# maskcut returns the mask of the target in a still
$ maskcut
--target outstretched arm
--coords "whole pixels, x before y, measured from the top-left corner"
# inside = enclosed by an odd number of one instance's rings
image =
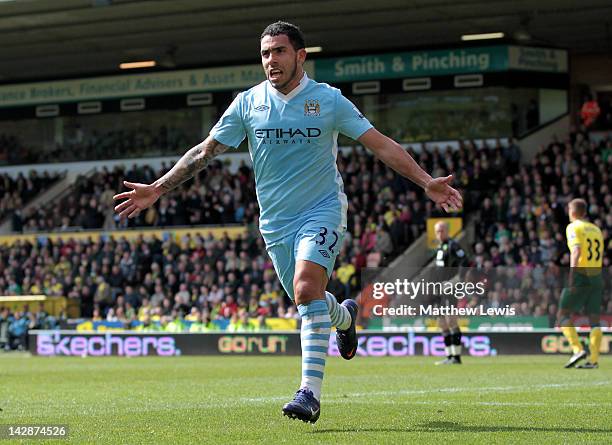
[[[132,218],[136,216],[143,210],[149,207],[157,201],[159,197],[196,175],[200,171],[209,165],[210,161],[216,156],[229,148],[217,141],[210,135],[201,143],[192,148],[183,155],[171,170],[151,184],[143,184],[124,181],[124,185],[133,190],[115,195],[114,200],[127,199],[115,207],[115,211],[123,218]]]
[[[228,147],[215,140],[211,135],[201,143],[190,149],[174,166],[170,171],[153,183],[153,186],[162,191],[160,195],[170,191],[194,176],[200,171],[208,166],[211,160],[216,156],[226,151]]]
[[[462,206],[462,198],[460,193],[449,185],[452,181],[452,175],[446,177],[434,179],[418,165],[414,159],[396,142],[390,138],[384,135],[374,128],[371,128],[358,138],[358,141],[371,151],[378,158],[391,168],[401,175],[409,179],[424,189],[428,197],[438,204],[446,211],[460,209]]]

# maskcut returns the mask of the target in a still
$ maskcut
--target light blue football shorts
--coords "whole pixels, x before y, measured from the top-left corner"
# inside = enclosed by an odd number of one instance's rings
[[[312,220],[303,224],[296,233],[288,236],[266,248],[283,287],[292,301],[294,301],[294,295],[293,282],[297,260],[307,260],[323,266],[326,270],[328,277],[332,274],[336,258],[340,250],[346,229],[341,224]]]

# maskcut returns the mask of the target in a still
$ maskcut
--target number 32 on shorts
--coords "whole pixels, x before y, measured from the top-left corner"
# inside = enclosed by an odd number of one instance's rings
[[[334,249],[336,248],[338,243],[339,237],[338,233],[334,230],[330,230],[325,227],[321,227],[319,232],[315,239],[315,243],[320,246],[324,246],[328,249],[331,254],[335,254],[336,253]]]

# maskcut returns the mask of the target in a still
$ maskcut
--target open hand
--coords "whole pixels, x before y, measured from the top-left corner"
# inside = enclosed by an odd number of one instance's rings
[[[446,212],[458,210],[462,208],[463,202],[461,194],[455,189],[449,186],[453,179],[452,175],[433,179],[426,186],[425,191],[427,196],[443,208]]]
[[[114,209],[122,219],[126,218],[134,218],[143,210],[154,204],[160,196],[159,191],[151,184],[131,183],[133,182],[123,181],[124,185],[132,190],[127,192],[123,192],[113,196],[114,201],[125,199],[126,200],[117,205]]]

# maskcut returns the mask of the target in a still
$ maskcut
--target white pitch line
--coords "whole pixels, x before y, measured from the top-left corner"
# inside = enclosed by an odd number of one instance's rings
[[[550,406],[589,407],[603,407],[612,406],[612,403],[606,402],[597,403],[593,402],[573,402],[569,403],[549,402],[481,402],[459,401],[416,401],[406,400],[404,401],[377,401],[376,404],[395,405],[434,405],[438,406],[443,405],[459,405],[482,406],[493,406],[526,407]],[[340,403],[347,403],[346,399],[334,399],[330,400],[324,399],[324,402],[333,404]],[[350,404],[369,404],[373,401],[361,400],[351,400]]]
[[[428,400],[392,400],[393,396],[442,394],[457,393],[488,393],[492,395],[499,392],[509,393],[514,392],[582,387],[588,387],[610,385],[611,381],[553,383],[534,385],[527,385],[480,387],[455,387],[421,390],[374,391],[370,392],[340,393],[324,394],[322,404],[362,404],[367,403],[407,405],[445,405],[504,406],[522,406],[529,407],[558,405],[558,403],[534,402],[507,402]],[[225,399],[220,396],[212,396],[206,400],[198,400],[187,403],[167,401],[163,403],[155,401],[148,401],[139,406],[130,405],[128,412],[144,412],[162,410],[185,410],[190,409],[215,410],[257,405],[287,401],[291,400],[291,393],[281,396],[229,398]],[[561,404],[567,406],[585,407],[594,406],[612,406],[612,403],[589,403],[571,402]],[[105,411],[100,411],[94,407],[86,407],[82,413],[83,415],[96,416]],[[66,401],[58,401],[58,409],[65,406]],[[118,409],[118,405],[113,405]]]
[[[347,395],[353,397],[373,396],[414,395],[425,394],[448,393],[483,392],[516,392],[538,390],[555,389],[576,387],[610,385],[612,382],[608,381],[597,381],[593,382],[572,382],[529,385],[502,386],[492,387],[455,387],[419,390],[374,391],[370,392],[351,393]]]
[[[244,398],[236,399],[241,402],[256,403],[264,403],[281,400],[285,400],[288,399],[288,396],[272,396],[268,397],[260,397]]]
[[[414,395],[423,395],[443,393],[468,393],[473,392],[477,393],[486,392],[518,392],[538,390],[557,389],[579,387],[602,386],[610,385],[612,382],[608,381],[596,381],[592,382],[573,382],[555,383],[532,385],[523,385],[487,387],[453,387],[432,389],[416,390],[376,391],[368,392],[362,392],[339,394],[330,394],[323,397],[323,402],[329,402],[333,400],[341,400],[345,401],[349,398],[355,398],[379,396]],[[238,403],[265,403],[283,400],[288,400],[288,396],[270,396],[268,397],[256,397],[235,399]]]

